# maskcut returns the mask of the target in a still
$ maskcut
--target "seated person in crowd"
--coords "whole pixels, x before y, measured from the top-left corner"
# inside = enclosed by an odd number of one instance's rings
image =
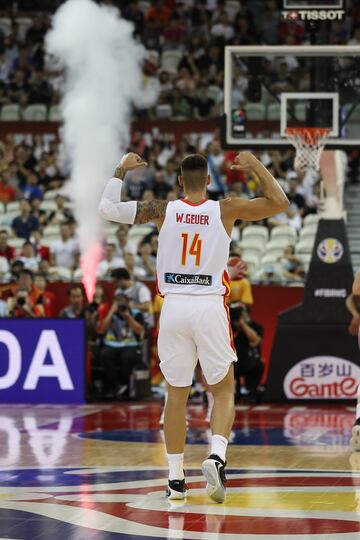
[[[303,263],[300,257],[295,254],[295,247],[290,245],[283,249],[285,250],[282,256],[283,257],[279,257],[279,261],[283,269],[283,278],[290,280],[303,280],[305,277],[305,271]]]
[[[156,277],[156,258],[151,253],[151,245],[147,242],[142,242],[139,247],[138,251],[142,266],[146,272],[144,277],[152,279]]]
[[[9,240],[9,235],[7,231],[8,230],[3,229],[1,230],[0,231],[0,255],[1,257],[5,257],[9,262],[11,261],[15,258],[15,254],[16,252],[14,247],[8,244]]]
[[[10,317],[9,316],[9,311],[7,302],[3,301],[5,300],[0,299],[0,318]]]
[[[108,242],[105,245],[103,259],[99,263],[97,269],[97,277],[101,279],[110,278],[113,270],[124,266],[124,260],[116,255],[116,247],[114,243]]]
[[[302,225],[302,221],[301,217],[300,212],[296,204],[292,203],[285,212],[278,214],[272,218],[268,220],[268,226],[273,227],[280,225],[288,225],[294,228],[298,233],[300,230]]]
[[[41,229],[39,229],[35,231],[34,230],[30,238],[30,240],[34,246],[36,253],[40,260],[43,260],[50,261],[50,250],[49,246],[43,244],[43,234]]]
[[[56,307],[56,298],[54,293],[47,290],[47,281],[45,275],[40,273],[36,273],[34,277],[34,284],[36,288],[40,291],[40,296],[38,302],[43,306],[44,312],[46,317],[56,317],[55,305]]]
[[[16,200],[16,192],[14,188],[10,185],[9,184],[9,180],[10,176],[8,171],[3,171],[0,175],[0,202],[7,204],[7,203],[12,202]]]
[[[23,289],[27,290],[29,296],[29,300],[32,305],[38,304],[37,303],[41,294],[40,290],[36,288],[33,278],[33,273],[30,269],[24,268],[22,261],[16,261],[19,263],[18,278],[18,282],[11,286],[10,291],[10,295],[14,296],[19,289]]]
[[[62,223],[60,227],[60,234],[61,238],[53,243],[51,247],[51,265],[54,266],[67,268],[73,270],[78,267],[79,257],[79,249],[77,240],[71,235],[71,226],[67,223]]]
[[[10,277],[10,270],[9,263],[6,257],[0,256],[0,283],[2,280],[2,282],[6,280]]]
[[[44,311],[41,305],[32,303],[27,288],[23,288],[19,287],[15,295],[15,296],[8,298],[8,308],[10,316],[16,318],[39,318],[44,316]]]
[[[31,203],[34,198],[36,198],[42,200],[43,198],[43,193],[42,189],[38,186],[39,180],[37,174],[33,172],[28,173],[27,182],[24,186],[23,189],[23,196]]]
[[[35,249],[33,245],[30,241],[26,241],[23,245],[19,259],[20,260],[24,263],[24,267],[31,270],[35,272],[38,270],[39,262],[39,258],[36,253]]]
[[[279,270],[278,265],[269,263],[259,270],[255,274],[254,278],[257,282],[265,284],[271,284],[282,283],[284,280],[282,273]]]
[[[104,383],[107,394],[107,397],[120,397],[128,394],[129,386],[130,376],[135,366],[141,363],[142,355],[142,351],[140,343],[143,338],[145,328],[143,314],[137,309],[131,308],[129,300],[127,296],[117,292],[115,294],[113,303],[108,313],[103,320],[101,330],[103,334],[103,347],[101,351],[101,358],[104,369]]]
[[[143,279],[146,275],[146,271],[141,266],[137,264],[136,255],[136,248],[132,246],[127,246],[124,251],[124,262],[123,267],[127,269],[132,279]]]
[[[82,318],[84,315],[85,301],[85,297],[83,289],[81,285],[72,285],[68,290],[69,305],[59,312],[59,317],[67,319]]]
[[[128,238],[129,230],[129,226],[125,224],[121,224],[118,228],[116,232],[116,253],[117,257],[123,258],[124,256],[124,250],[130,245],[137,247],[131,242],[129,242]]]
[[[241,302],[250,308],[253,304],[253,298],[251,285],[249,280],[245,276],[247,271],[247,267],[245,262],[241,261],[241,256],[236,252],[231,252],[229,256],[229,261],[233,257],[239,259],[239,262],[233,270],[230,266],[227,270],[230,270],[230,274],[238,269],[238,275],[235,274],[234,276],[230,275],[231,280],[230,283],[230,293],[227,301],[230,305],[237,302]]]
[[[230,314],[236,352],[238,360],[234,365],[236,385],[236,397],[240,398],[240,377],[244,377],[246,390],[249,394],[250,400],[255,402],[259,400],[259,394],[258,389],[264,369],[264,365],[261,358],[261,349],[260,347],[263,335],[263,329],[261,325],[251,320],[245,305],[239,303],[231,307]]]
[[[28,240],[34,230],[37,230],[39,227],[39,222],[37,218],[31,214],[31,209],[30,202],[23,198],[20,202],[20,215],[15,218],[12,223],[12,228],[16,236]]]
[[[131,307],[142,312],[147,327],[151,328],[154,326],[151,301],[151,291],[145,284],[132,279],[127,269],[123,268],[113,270],[112,276],[115,281],[117,288],[115,294],[120,293],[125,294],[131,303]]]
[[[73,217],[71,210],[65,207],[65,198],[59,194],[55,197],[55,201],[57,208],[51,212],[48,217],[47,225],[55,225],[60,224],[67,221]]]
[[[42,202],[42,200],[37,196],[32,198],[31,203],[31,211],[32,215],[38,219],[39,223],[42,227],[46,222],[48,218],[48,214],[47,211],[41,208]]]

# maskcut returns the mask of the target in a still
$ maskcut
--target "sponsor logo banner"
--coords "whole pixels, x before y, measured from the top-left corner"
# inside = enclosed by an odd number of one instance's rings
[[[164,280],[165,278],[165,283],[173,284],[178,285],[190,285],[211,286],[212,284],[212,276],[208,275],[203,275],[199,274],[195,275],[191,274],[169,273],[165,273]]]
[[[282,19],[290,21],[299,21],[297,20],[306,21],[317,21],[340,20],[345,16],[345,10],[324,10],[326,9],[318,10],[312,10],[302,10],[282,11]]]
[[[333,356],[316,356],[304,359],[299,362],[289,370],[285,377],[283,385],[284,392],[287,398],[292,399],[354,399],[357,395],[357,388],[360,382],[360,367],[345,359]]]
[[[83,320],[44,319],[30,320],[15,320],[3,319],[1,323],[0,336],[0,357],[1,361],[0,376],[0,400],[4,403],[84,403],[85,349],[85,332]]]

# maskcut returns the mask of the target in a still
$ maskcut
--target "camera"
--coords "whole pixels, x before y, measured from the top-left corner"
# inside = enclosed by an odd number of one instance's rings
[[[129,310],[128,306],[125,304],[119,304],[118,307],[118,311],[119,313],[123,313]]]
[[[26,302],[25,299],[20,297],[20,298],[17,299],[17,303],[16,301],[17,306],[22,307],[24,306]]]

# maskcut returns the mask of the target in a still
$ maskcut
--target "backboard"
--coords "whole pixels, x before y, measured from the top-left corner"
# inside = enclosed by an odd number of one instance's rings
[[[223,125],[223,142],[225,148],[285,148],[291,146],[285,135],[285,130],[290,127],[302,127],[325,128],[330,130],[326,144],[327,149],[347,149],[360,148],[360,46],[300,45],[302,46],[228,46],[225,50],[224,120]]]

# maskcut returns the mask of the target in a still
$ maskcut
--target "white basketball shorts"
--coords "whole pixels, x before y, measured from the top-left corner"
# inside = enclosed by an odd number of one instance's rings
[[[224,297],[219,295],[190,295],[170,294],[165,296],[160,318],[158,342],[158,350],[161,371],[169,384],[176,387],[185,387],[191,385],[195,369],[198,359],[208,385],[218,384],[226,375],[232,362],[238,361],[233,344],[229,313]]]

